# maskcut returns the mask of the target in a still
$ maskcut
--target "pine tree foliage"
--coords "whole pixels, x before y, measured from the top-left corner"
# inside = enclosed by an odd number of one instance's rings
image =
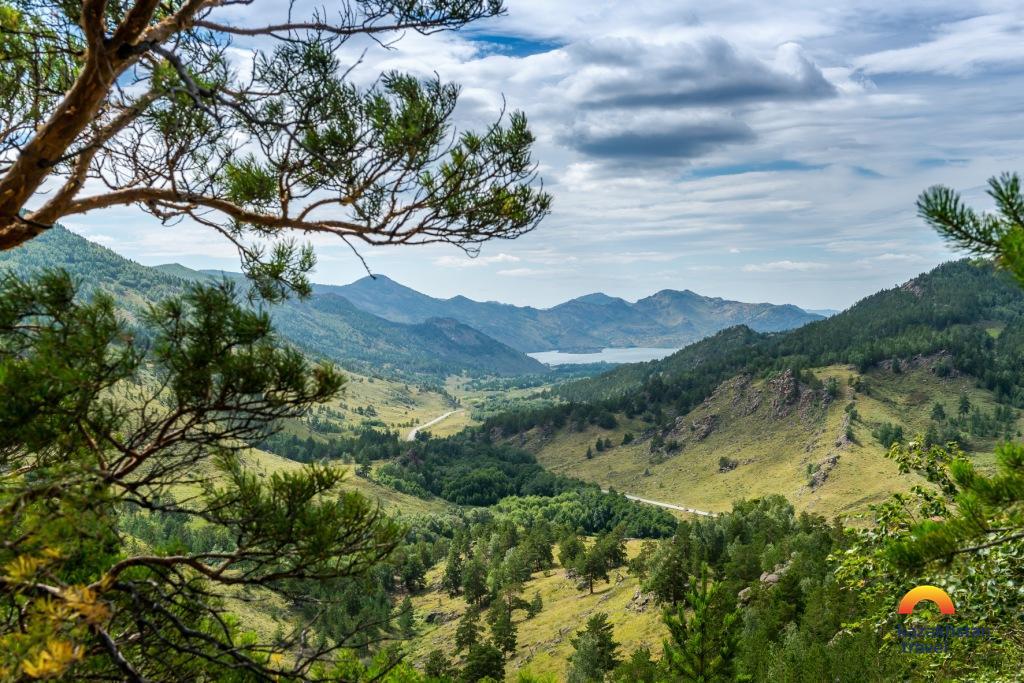
[[[739,614],[734,611],[723,613],[718,594],[722,589],[719,584],[711,585],[708,570],[705,565],[701,570],[700,576],[687,593],[685,604],[665,611],[664,620],[671,637],[664,642],[664,658],[666,666],[676,680],[689,683],[707,683],[730,680],[734,655],[738,639]]]
[[[340,46],[361,37],[387,43],[410,31],[425,33],[457,28],[504,12],[501,0],[351,0],[302,17],[300,9],[262,0],[249,12],[233,12],[229,0],[147,0],[50,3],[7,0],[0,5],[4,58],[0,85],[0,249],[10,249],[46,231],[63,216],[130,205],[171,225],[186,216],[224,235],[238,249],[245,270],[262,296],[277,299],[292,290],[308,294],[313,252],[288,238],[292,232],[330,234],[351,245],[451,243],[472,253],[486,240],[515,238],[534,228],[550,207],[550,197],[538,187],[530,151],[534,139],[521,112],[504,114],[483,132],[453,131],[452,119],[459,97],[458,85],[389,71],[367,90],[357,87],[349,77],[352,65],[339,62]],[[36,193],[49,181],[58,188],[46,196]],[[233,49],[234,40],[244,40],[247,50]]]
[[[589,618],[585,628],[576,635],[571,641],[574,651],[569,660],[568,681],[581,683],[601,680],[619,664],[618,651],[618,644],[614,639],[612,626],[608,621],[607,613],[599,612]]]
[[[303,582],[362,577],[390,555],[402,537],[402,529],[360,494],[337,492],[342,472],[321,463],[293,472],[259,476],[240,457],[245,448],[284,418],[295,417],[340,391],[344,379],[331,365],[312,366],[295,351],[279,345],[266,314],[238,305],[232,285],[200,286],[151,308],[138,329],[130,329],[116,315],[113,301],[101,295],[81,302],[67,274],[55,271],[26,282],[9,275],[0,281],[0,523],[0,670],[134,680],[202,679],[240,670],[290,681],[331,660],[336,649],[360,644],[357,632],[298,649],[305,624],[271,644],[241,633],[223,613],[223,598],[242,588],[269,591],[301,605]],[[172,516],[210,529],[216,542],[192,549],[173,537],[147,547],[126,544],[121,521],[127,514]],[[169,492],[184,485],[195,493],[175,497]]]
[[[959,193],[949,187],[933,186],[921,194],[917,202],[918,214],[951,243],[981,256],[993,258],[1024,285],[1024,196],[1022,192],[1020,175],[1013,173],[1005,173],[989,180],[987,193],[996,205],[996,213],[979,212],[964,203]]]

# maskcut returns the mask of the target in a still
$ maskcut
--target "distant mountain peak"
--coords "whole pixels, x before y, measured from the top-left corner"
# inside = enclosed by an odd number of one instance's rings
[[[614,297],[601,292],[595,292],[574,298],[573,301],[599,305],[606,305],[622,303],[628,303],[618,297]]]

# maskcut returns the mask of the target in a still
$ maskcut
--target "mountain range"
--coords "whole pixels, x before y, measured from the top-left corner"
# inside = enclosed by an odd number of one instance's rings
[[[358,308],[394,322],[417,323],[436,317],[450,318],[470,326],[513,348],[527,353],[552,350],[587,352],[610,347],[648,347],[679,348],[731,326],[743,324],[758,332],[773,332],[795,328],[824,317],[794,306],[765,303],[746,303],[704,296],[688,290],[679,291],[666,289],[632,303],[603,293],[588,294],[546,309],[493,302],[480,302],[461,296],[445,299],[430,297],[382,275],[365,277],[345,286],[317,285],[316,292],[342,295]]]
[[[290,300],[271,309],[276,329],[293,344],[314,355],[332,360],[350,369],[376,374],[411,377],[440,377],[465,372],[476,375],[519,375],[545,372],[547,366],[453,319],[432,318],[414,323],[393,322],[356,308],[343,297],[330,293],[318,293],[304,301]],[[182,266],[152,267],[143,266],[58,226],[18,248],[0,253],[0,271],[9,270],[22,277],[46,268],[63,268],[69,272],[85,293],[98,290],[110,293],[128,319],[137,319],[147,305],[166,297],[182,293],[190,281],[221,279],[212,274],[195,271]]]
[[[525,353],[548,350],[579,351],[615,347],[681,347],[739,323],[762,333],[794,328],[822,317],[791,305],[752,304],[702,296],[691,291],[664,290],[633,303],[600,293],[582,296],[547,309],[473,300],[461,295],[448,299],[430,297],[384,276],[366,277],[345,286],[315,285],[313,295],[305,300],[290,300],[271,309],[278,330],[299,347],[352,369],[396,375],[441,377],[465,372],[474,375],[516,375],[544,373],[548,368]],[[0,269],[10,269],[22,276],[45,267],[63,267],[87,290],[97,289],[112,293],[129,317],[134,317],[150,303],[183,290],[187,282],[225,278],[241,279],[241,274],[218,271],[197,271],[178,264],[145,267],[58,226],[18,249],[0,253]]]

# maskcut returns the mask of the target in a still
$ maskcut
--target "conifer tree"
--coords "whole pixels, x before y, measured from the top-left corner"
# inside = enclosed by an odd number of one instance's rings
[[[515,652],[517,641],[517,628],[512,619],[511,609],[505,601],[499,600],[494,602],[488,615],[490,624],[491,640],[496,647],[506,653],[511,654]]]
[[[599,543],[595,543],[575,559],[574,570],[587,581],[589,593],[594,594],[594,581],[608,579],[608,557],[606,553],[606,548]]]
[[[543,609],[543,601],[539,592],[535,592],[532,598],[527,609],[528,618],[531,618],[539,614]]]
[[[414,626],[415,622],[413,605],[409,596],[406,596],[400,605],[398,611],[398,617],[397,622],[402,635],[407,638],[412,636],[415,630]]]
[[[442,650],[436,649],[430,652],[424,664],[424,674],[429,678],[441,680],[447,680],[452,678],[456,675],[456,671],[450,659],[446,656]]]
[[[569,569],[574,567],[577,559],[587,551],[579,537],[574,533],[569,533],[560,540],[559,545],[559,562],[562,567]]]
[[[449,549],[446,560],[445,567],[441,582],[442,586],[451,598],[460,594],[462,590],[463,578],[463,566],[462,557],[457,546],[453,543]]]
[[[471,606],[463,615],[460,620],[456,630],[454,643],[456,652],[461,652],[480,642],[480,610]]]
[[[463,571],[463,580],[462,585],[465,599],[467,603],[472,605],[480,603],[488,594],[487,577],[487,571],[485,566],[482,561],[474,554],[465,564]]]
[[[627,660],[618,665],[613,672],[610,679],[616,683],[658,683],[660,671],[657,663],[652,659],[650,649],[646,646],[642,646],[633,651]]]
[[[653,592],[659,602],[667,603],[674,607],[684,600],[689,587],[692,562],[692,550],[689,537],[689,528],[685,526],[685,531],[680,531],[666,542],[660,544],[651,556],[647,569],[648,575],[643,584],[645,590]]]
[[[603,680],[604,676],[618,665],[619,661],[617,654],[618,646],[614,639],[613,630],[606,613],[596,613],[588,619],[585,629],[579,632],[571,641],[575,651],[570,657],[569,681],[591,682]]]
[[[290,242],[289,235],[316,233],[366,245],[449,243],[473,252],[487,239],[514,238],[532,229],[547,212],[551,198],[534,185],[533,138],[521,113],[515,112],[478,134],[451,130],[460,88],[435,78],[423,81],[406,74],[386,73],[366,90],[355,85],[340,58],[342,44],[362,38],[389,43],[405,32],[433,33],[503,13],[501,0],[352,0],[319,12],[264,0],[255,0],[250,11],[233,13],[231,0],[86,0],[62,3],[12,2],[3,5],[4,67],[0,77],[0,250],[14,248],[51,228],[61,217],[130,206],[172,225],[187,217],[225,236],[240,252],[244,269],[265,296],[291,289],[308,292],[313,253]],[[229,57],[227,47],[240,37],[247,45]]]
[[[969,398],[966,393],[961,393],[959,398],[958,407],[958,413],[962,418],[970,414],[972,406]]]
[[[728,601],[724,599],[721,584],[711,585],[706,564],[701,570],[699,580],[694,582],[687,594],[685,604],[666,610],[663,619],[670,632],[670,638],[664,641],[664,662],[673,679],[687,683],[708,683],[731,680],[732,662],[738,640],[739,614],[728,606]]]
[[[11,275],[0,278],[0,558],[0,613],[21,617],[0,622],[0,671],[32,670],[41,677],[140,680],[214,680],[242,670],[255,678],[290,677],[293,665],[305,671],[333,660],[336,648],[363,645],[371,632],[356,625],[350,633],[333,632],[332,641],[302,645],[307,622],[274,643],[244,633],[222,616],[224,600],[248,588],[304,605],[307,582],[358,581],[391,555],[405,532],[362,495],[338,490],[344,471],[321,463],[263,477],[244,462],[245,450],[287,418],[296,418],[340,391],[344,379],[331,365],[313,365],[275,338],[268,314],[240,304],[231,283],[192,286],[186,294],[154,305],[131,330],[116,312],[112,298],[100,294],[83,301],[65,272],[51,272],[25,282]],[[159,515],[188,527],[199,523],[216,544],[195,545],[172,537],[147,546],[123,544],[121,527],[126,516]],[[179,500],[166,492],[189,483],[194,493]]]
[[[484,679],[496,681],[504,680],[505,670],[505,663],[502,651],[490,643],[483,642],[472,645],[467,653],[465,665],[462,673],[461,680],[467,683],[475,683]]]

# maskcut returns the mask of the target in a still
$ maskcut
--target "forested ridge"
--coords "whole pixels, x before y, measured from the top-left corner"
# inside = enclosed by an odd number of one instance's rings
[[[762,335],[744,327],[730,328],[659,361],[624,366],[599,376],[565,383],[553,390],[557,396],[571,403],[598,403],[610,409],[638,414],[659,407],[679,413],[687,412],[723,381],[741,373],[762,376],[787,369],[800,373],[810,368],[840,363],[851,364],[863,370],[886,360],[905,361],[919,355],[946,352],[943,368],[971,375],[1003,401],[1024,408],[1024,296],[1010,277],[987,264],[963,260],[942,265],[900,286],[871,295],[842,313],[788,332]]]

